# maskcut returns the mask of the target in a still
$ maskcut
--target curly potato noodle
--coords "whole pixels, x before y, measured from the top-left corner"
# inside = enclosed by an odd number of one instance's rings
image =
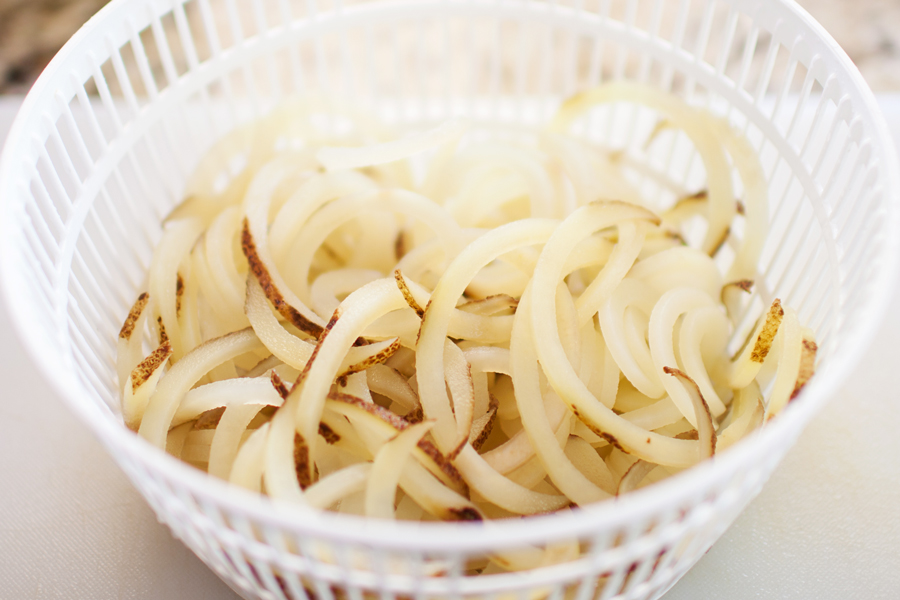
[[[802,327],[795,312],[753,286],[768,224],[767,185],[753,147],[721,118],[644,85],[616,82],[566,100],[546,128],[514,129],[455,120],[402,137],[359,111],[329,106],[350,128],[340,135],[322,126],[322,105],[300,101],[227,135],[201,162],[188,187],[188,198],[170,214],[151,262],[145,291],[132,307],[119,336],[118,368],[124,422],[146,440],[209,474],[284,502],[383,519],[478,520],[544,513],[598,502],[641,488],[714,456],[762,426],[795,398],[814,371],[816,346],[812,332]],[[707,182],[696,189],[663,189],[658,198],[642,198],[641,173],[627,157],[675,136],[691,141]],[[639,150],[610,151],[572,133],[594,109],[612,103],[629,103],[655,116],[659,124]],[[493,570],[525,569],[548,558],[520,553],[494,557]]]

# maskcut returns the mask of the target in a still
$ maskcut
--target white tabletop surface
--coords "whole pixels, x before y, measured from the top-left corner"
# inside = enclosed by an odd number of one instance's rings
[[[666,600],[741,599],[829,600],[874,600],[900,597],[900,396],[892,380],[900,362],[896,346],[900,337],[899,310],[886,323],[852,379],[805,432],[759,496],[696,567],[666,595]],[[0,599],[107,599],[232,600],[238,597],[157,521],[152,512],[87,429],[38,377],[12,334],[8,317],[0,306],[0,374],[6,391],[0,398]],[[879,97],[896,139],[900,141],[900,95]],[[21,98],[0,98],[0,140],[4,140]]]

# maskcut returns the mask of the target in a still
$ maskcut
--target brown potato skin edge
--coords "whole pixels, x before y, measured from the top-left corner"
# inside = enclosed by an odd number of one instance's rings
[[[295,308],[287,303],[281,293],[275,285],[267,268],[258,255],[253,237],[250,231],[248,218],[244,217],[241,238],[241,246],[251,271],[257,279],[265,295],[280,314],[297,328],[313,337],[317,338],[322,334],[323,328],[303,315]]]
[[[169,342],[165,341],[131,371],[132,390],[136,390],[148,380],[154,372],[164,364],[172,354],[172,348]]]
[[[776,298],[769,310],[766,316],[766,320],[762,330],[757,338],[755,345],[750,358],[752,362],[763,363],[771,348],[774,340],[784,316],[784,312],[780,300]]]
[[[135,328],[137,320],[139,319],[149,300],[149,294],[143,291],[139,296],[130,310],[119,333],[119,338],[126,340],[130,340]]]

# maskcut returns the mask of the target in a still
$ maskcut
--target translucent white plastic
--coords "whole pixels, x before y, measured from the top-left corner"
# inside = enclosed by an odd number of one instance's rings
[[[832,39],[793,3],[773,0],[490,1],[210,0],[112,0],[59,54],[29,95],[8,139],[0,168],[0,259],[5,297],[23,343],[48,380],[98,436],[163,521],[208,565],[245,598],[506,598],[639,599],[659,597],[698,560],[756,494],[801,431],[852,368],[885,312],[898,249],[900,177],[888,131],[862,78]],[[452,116],[535,124],[546,121],[563,97],[610,79],[639,79],[728,117],[759,151],[769,184],[773,226],[763,254],[750,320],[773,296],[794,307],[820,340],[820,370],[798,399],[757,435],[698,468],[622,499],[565,513],[479,525],[380,522],[277,505],[213,479],[149,446],[124,428],[119,417],[114,358],[116,334],[142,283],[163,216],[180,200],[187,176],[214,141],[240,124],[258,118],[290,96],[313,94],[350,101],[395,124],[437,122]],[[692,149],[678,140],[642,151],[644,114],[622,104],[595,112],[581,132],[610,147],[627,149],[626,159],[645,168],[644,191],[659,195],[662,181],[671,189],[691,189],[699,167]],[[518,573],[473,576],[467,570],[482,557],[503,548],[546,545],[578,540],[578,559]]]

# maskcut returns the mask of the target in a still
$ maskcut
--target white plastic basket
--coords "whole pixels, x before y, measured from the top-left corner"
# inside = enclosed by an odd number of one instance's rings
[[[873,98],[848,58],[814,21],[788,0],[559,1],[555,4],[507,0],[357,2],[349,0],[113,0],[61,50],[29,95],[9,137],[0,168],[0,261],[6,302],[25,347],[55,389],[91,427],[164,522],[238,593],[248,598],[399,598],[522,597],[631,599],[659,597],[698,560],[756,494],[806,424],[853,367],[886,309],[897,250],[900,178],[891,141]],[[111,407],[118,405],[114,361],[116,333],[140,285],[164,215],[179,201],[186,176],[215,139],[239,124],[260,117],[290,94],[320,93],[354,100],[392,122],[433,121],[453,115],[541,123],[565,95],[619,77],[646,81],[727,116],[759,150],[769,183],[774,224],[760,264],[762,297],[777,295],[815,329],[820,343],[819,371],[800,397],[758,435],[696,469],[626,497],[570,513],[479,525],[388,523],[280,506],[211,478],[165,455],[126,430]],[[576,538],[582,543],[578,560],[515,574],[466,576],[466,561],[496,550]],[[634,130],[617,126],[637,119],[622,107],[598,114],[589,132],[601,141],[627,146],[650,167],[684,185],[694,159],[675,145],[641,158]]]

